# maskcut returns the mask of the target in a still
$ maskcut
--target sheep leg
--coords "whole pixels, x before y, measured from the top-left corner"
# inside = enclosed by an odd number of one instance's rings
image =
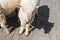
[[[21,23],[19,34],[22,34],[24,30],[25,29],[26,23],[23,10],[24,9],[20,8],[18,16]]]
[[[10,32],[7,27],[6,23],[6,19],[4,14],[0,14],[0,21],[1,27],[5,30],[8,35]]]

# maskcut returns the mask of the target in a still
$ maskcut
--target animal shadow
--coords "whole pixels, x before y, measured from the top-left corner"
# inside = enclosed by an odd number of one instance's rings
[[[7,22],[8,28],[10,28],[11,33],[13,31],[20,26],[20,21],[17,20],[19,20],[17,11],[15,10],[13,13],[12,11],[13,15],[11,18],[7,18],[6,16],[7,20],[6,18]]]
[[[48,22],[49,16],[49,12],[50,10],[47,5],[45,5],[38,8],[38,15],[36,15],[33,23],[31,24],[35,27],[30,31],[32,31],[37,28],[38,29],[44,28],[42,29],[44,29],[44,33],[49,33],[53,27],[54,25],[54,23]]]

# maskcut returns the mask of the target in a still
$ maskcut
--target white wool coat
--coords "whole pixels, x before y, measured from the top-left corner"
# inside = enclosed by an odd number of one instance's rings
[[[35,16],[34,10],[35,10],[37,6],[38,0],[21,0],[20,4],[21,6],[19,12],[19,16],[21,23],[21,25],[26,24],[26,22],[30,22],[28,21],[32,22]]]
[[[4,11],[5,16],[6,15],[10,15],[12,11],[13,12],[15,9],[17,4],[20,3],[20,0],[0,0],[0,5]]]

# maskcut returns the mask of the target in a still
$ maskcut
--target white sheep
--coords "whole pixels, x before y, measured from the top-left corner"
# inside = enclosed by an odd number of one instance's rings
[[[21,22],[21,24],[19,34],[22,34],[25,29],[25,35],[28,35],[29,33],[29,25],[33,22],[35,15],[35,13],[33,13],[35,10],[37,6],[38,0],[21,0],[20,5],[21,6],[18,14],[20,15],[18,15]]]
[[[18,3],[19,5],[20,1],[21,0],[0,0],[0,22],[1,26],[6,32],[8,35],[10,33],[8,29],[7,28],[6,21],[6,17],[4,16],[7,16],[11,14],[15,9]]]

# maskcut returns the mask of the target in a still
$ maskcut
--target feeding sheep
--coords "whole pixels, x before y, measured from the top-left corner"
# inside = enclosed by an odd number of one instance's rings
[[[21,24],[19,34],[22,34],[25,29],[25,35],[28,35],[29,33],[29,27],[32,22],[33,22],[35,15],[35,13],[34,13],[36,9],[38,1],[39,0],[21,0],[20,5],[21,6],[18,14],[20,15],[18,15],[21,22]]]

